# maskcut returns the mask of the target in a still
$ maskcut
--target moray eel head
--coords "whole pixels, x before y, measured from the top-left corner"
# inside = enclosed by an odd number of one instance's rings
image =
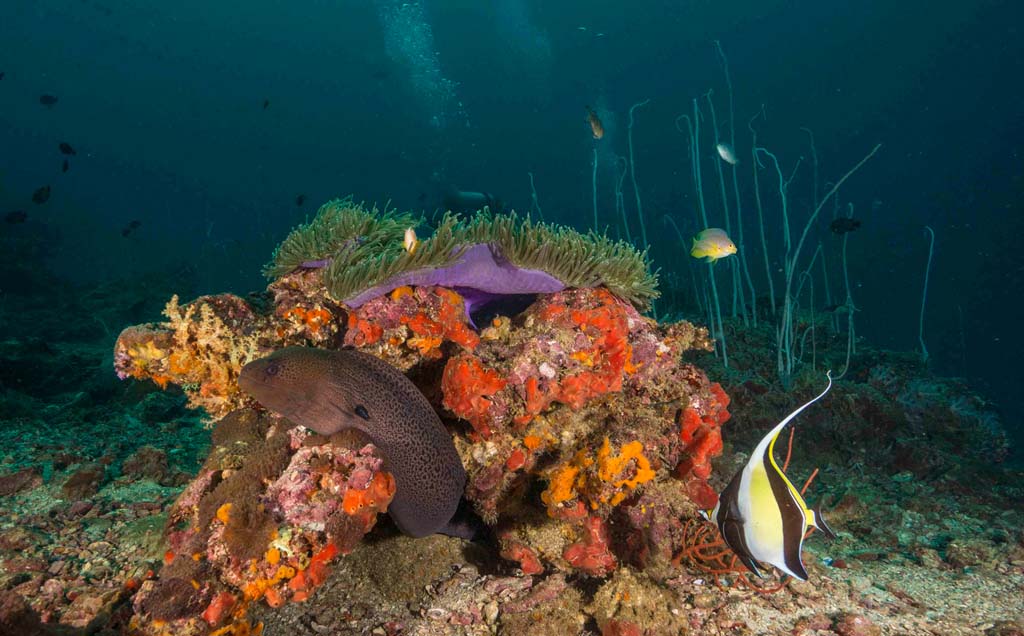
[[[411,536],[423,536],[444,530],[455,512],[465,486],[466,476],[451,436],[426,398],[404,374],[379,358],[353,350],[332,351],[303,347],[289,347],[243,366],[238,385],[266,408],[298,424],[327,436],[349,428],[361,431],[380,450],[384,458],[384,468],[395,476],[397,491],[388,511],[400,529]]]
[[[252,362],[244,366],[238,378],[239,386],[266,408],[296,423],[302,424],[321,434],[330,435],[346,427],[345,418],[337,409],[347,407],[323,394],[322,382],[317,381],[329,372],[330,359],[326,351],[301,347],[290,347],[276,351],[269,356]]]

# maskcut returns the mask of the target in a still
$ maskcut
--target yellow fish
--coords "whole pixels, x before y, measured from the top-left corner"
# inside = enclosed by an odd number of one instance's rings
[[[707,258],[709,263],[736,253],[737,247],[728,236],[724,230],[717,228],[709,228],[702,231],[694,237],[690,253],[693,258]]]
[[[419,243],[417,236],[414,229],[411,227],[405,230],[403,245],[404,249],[410,254],[413,254]]]
[[[755,448],[748,462],[734,477],[720,495],[719,502],[712,511],[702,511],[702,516],[716,523],[725,542],[747,568],[757,575],[762,576],[758,563],[767,563],[800,580],[807,580],[807,573],[802,561],[802,545],[807,527],[819,528],[830,540],[836,536],[822,517],[819,510],[809,508],[799,491],[786,476],[774,459],[773,450],[778,437],[786,425],[805,409],[826,394],[833,384],[829,371],[827,386],[823,392],[791,413],[770,431]]]

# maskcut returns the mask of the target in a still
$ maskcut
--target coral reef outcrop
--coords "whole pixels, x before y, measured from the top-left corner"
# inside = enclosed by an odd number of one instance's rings
[[[168,322],[127,328],[115,344],[115,367],[120,376],[178,385],[212,419],[214,446],[202,469],[174,504],[167,527],[168,552],[159,579],[146,581],[134,600],[136,626],[145,631],[248,630],[246,607],[257,600],[274,607],[303,600],[324,580],[330,560],[351,550],[390,503],[395,484],[374,447],[351,435],[323,437],[266,412],[237,387],[238,370],[247,362],[293,343],[328,348],[350,347],[375,355],[406,373],[436,408],[452,434],[469,478],[465,496],[497,538],[501,555],[529,575],[552,570],[604,577],[628,563],[663,579],[679,571],[673,557],[697,508],[714,505],[710,460],[722,451],[721,426],[728,418],[729,396],[684,356],[712,349],[707,330],[683,321],[662,326],[638,312],[656,294],[642,254],[603,238],[507,217],[480,216],[465,223],[449,215],[414,254],[402,250],[396,236],[412,219],[390,213],[376,214],[343,200],[326,205],[310,225],[297,229],[279,249],[271,266],[270,303],[250,302],[231,295],[205,296],[181,306],[175,296],[165,310]]]

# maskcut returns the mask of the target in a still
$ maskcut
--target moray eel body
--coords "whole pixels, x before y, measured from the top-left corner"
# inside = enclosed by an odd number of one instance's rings
[[[384,456],[384,468],[396,479],[396,492],[388,512],[401,531],[409,536],[420,537],[443,531],[456,511],[466,483],[466,474],[449,433],[426,398],[404,374],[377,357],[352,350],[330,351],[304,347],[289,347],[245,365],[239,376],[239,386],[266,408],[323,435],[330,435],[345,429],[357,429],[368,437]]]

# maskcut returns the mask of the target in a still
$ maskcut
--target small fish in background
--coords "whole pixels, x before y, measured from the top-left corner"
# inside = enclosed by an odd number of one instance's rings
[[[65,155],[75,156],[77,153],[71,145],[66,142],[60,142],[59,147],[60,152]]]
[[[737,253],[737,248],[725,231],[719,228],[709,228],[702,231],[694,237],[690,253],[693,258],[707,258],[707,262],[711,263],[731,255]]]
[[[830,224],[831,231],[836,234],[841,235],[857,230],[861,225],[861,221],[856,219],[845,217],[841,217],[833,220]]]
[[[67,173],[70,167],[68,159],[64,159],[62,163],[62,173]]]
[[[829,539],[835,539],[835,535],[817,508],[810,509],[801,494],[776,463],[773,453],[776,441],[784,427],[805,409],[825,395],[833,385],[829,371],[827,387],[820,394],[791,413],[771,430],[754,449],[746,465],[740,469],[721,493],[714,510],[700,512],[703,517],[717,524],[724,541],[750,571],[763,577],[758,564],[766,563],[797,579],[807,580],[808,576],[802,561],[802,546],[807,528],[820,529]]]
[[[372,73],[371,77],[376,81],[380,82],[388,78],[391,74],[389,70],[385,69],[378,69]]]
[[[262,109],[265,110],[269,107],[270,103],[270,99],[264,99],[262,105]]]
[[[44,106],[48,108],[52,108],[58,101],[58,97],[48,94],[44,94],[39,97],[39,103]]]
[[[51,189],[49,185],[43,186],[35,190],[32,196],[33,203],[41,205],[45,203],[49,198],[51,193]]]
[[[848,309],[847,303],[841,303],[839,304],[833,304],[822,308],[823,313],[845,313]]]
[[[9,224],[17,224],[24,223],[28,217],[27,213],[21,210],[15,210],[7,213],[4,217],[4,221]]]
[[[417,247],[419,242],[414,228],[410,227],[405,230],[403,245],[406,252],[413,254]]]
[[[127,238],[133,233],[141,226],[141,222],[138,220],[131,220],[121,231],[121,236]]]
[[[586,120],[591,129],[593,137],[596,141],[602,139],[604,135],[604,131],[603,124],[598,115],[590,106],[586,106]]]
[[[5,72],[0,72],[0,80],[3,80],[5,76]]]
[[[716,149],[721,159],[731,165],[737,165],[739,161],[732,146],[727,143],[724,142],[717,144]]]
[[[489,209],[492,214],[503,214],[505,207],[503,201],[491,193],[472,191],[463,191],[451,185],[444,193],[442,199],[442,206],[451,211],[461,213],[474,213],[485,208]]]
[[[296,196],[295,200],[295,204],[297,207],[301,207],[304,203],[306,199],[306,197],[304,194],[300,194]]]

